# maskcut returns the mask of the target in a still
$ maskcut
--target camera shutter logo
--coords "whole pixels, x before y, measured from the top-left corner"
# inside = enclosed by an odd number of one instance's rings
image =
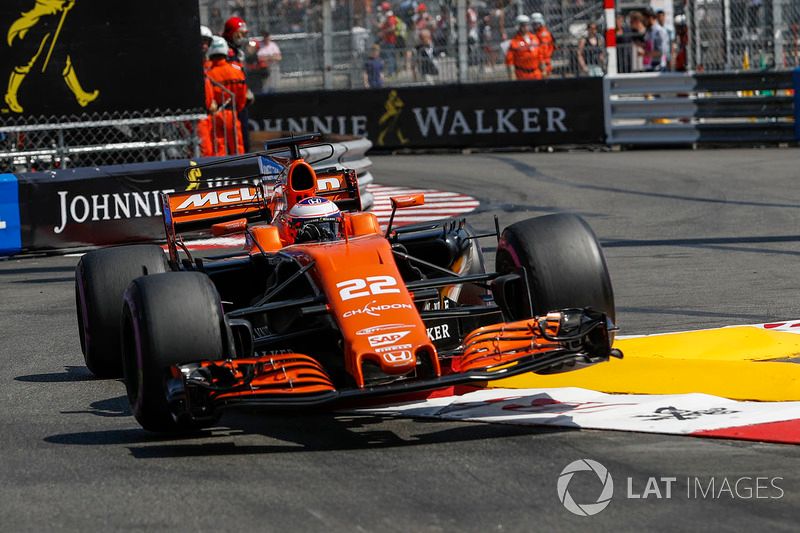
[[[560,473],[557,484],[557,491],[559,499],[566,509],[576,515],[583,516],[591,516],[599,513],[607,507],[613,496],[613,480],[606,467],[596,461],[589,459],[579,459],[567,465]],[[593,471],[604,486],[596,502],[580,504],[575,502],[567,489],[575,473],[580,471]]]

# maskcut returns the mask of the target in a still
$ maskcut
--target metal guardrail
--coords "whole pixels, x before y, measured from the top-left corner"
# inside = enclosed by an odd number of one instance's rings
[[[333,154],[324,159],[316,160],[330,154],[330,148],[323,146],[318,146],[300,150],[303,158],[310,161],[316,161],[314,167],[323,168],[335,165],[340,165],[346,168],[355,170],[357,174],[361,196],[362,209],[369,209],[374,203],[374,196],[366,190],[366,186],[373,183],[374,179],[369,170],[372,165],[371,160],[366,156],[366,152],[372,147],[372,142],[365,138],[355,138],[355,139],[331,143],[334,149]]]
[[[795,107],[791,72],[739,72],[712,74],[683,74],[661,73],[633,74],[606,77],[604,84],[606,107],[606,125],[607,145],[655,145],[713,143],[775,143],[795,141]]]

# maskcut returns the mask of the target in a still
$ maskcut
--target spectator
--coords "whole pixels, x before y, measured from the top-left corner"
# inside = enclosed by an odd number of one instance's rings
[[[502,52],[502,42],[508,40],[505,32],[504,13],[503,9],[493,9],[484,15],[482,20],[483,26],[480,32],[483,46],[485,67],[484,68],[485,72],[493,72],[494,66],[498,64],[498,59],[502,57],[498,52]]]
[[[631,72],[638,72],[643,70],[644,42],[644,36],[646,29],[643,16],[639,11],[634,11],[629,14],[631,33],[630,37],[631,45]]]
[[[674,71],[683,72],[688,71],[687,58],[687,54],[689,35],[685,17],[684,15],[677,15],[675,19],[676,39],[673,48],[674,52],[672,56],[674,58],[672,67]]]
[[[506,56],[506,63],[509,68],[509,75],[511,79],[522,80],[542,79],[542,62],[538,38],[529,31],[530,19],[527,15],[518,15],[515,20],[517,27],[517,32],[510,42]]]
[[[632,52],[633,44],[632,31],[629,25],[626,23],[624,15],[619,12],[616,16],[615,30],[617,42],[617,60],[619,73],[628,73],[632,72],[633,55]]]
[[[668,45],[666,49],[666,56],[667,54],[666,62],[668,69],[672,64],[672,45],[675,40],[675,35],[674,26],[671,24],[667,24],[666,18],[666,14],[663,10],[659,10],[656,12],[658,24],[666,31],[668,39]]]
[[[300,33],[305,31],[306,7],[303,0],[289,0],[285,8],[285,19],[288,23],[289,32],[294,33]]]
[[[418,36],[419,42],[415,49],[416,55],[416,65],[415,76],[418,71],[425,83],[434,84],[434,78],[440,74],[436,62],[436,54],[431,33],[428,29],[420,31]]]
[[[545,64],[544,77],[550,77],[552,70],[552,57],[555,48],[554,41],[551,33],[546,26],[544,17],[542,13],[536,12],[531,15],[531,19],[533,31],[540,43],[542,60]]]
[[[428,30],[433,31],[435,27],[435,23],[429,12],[428,12],[426,4],[420,3],[417,7],[414,23],[415,30],[417,34],[423,30]]]
[[[452,29],[454,25],[454,18],[446,4],[440,4],[440,11],[435,20],[435,27],[433,35],[435,45],[442,48],[447,47],[450,41]]]
[[[399,19],[394,15],[389,2],[383,2],[380,7],[379,20],[379,37],[382,50],[382,56],[385,62],[387,75],[391,76],[395,75],[397,68],[396,50],[398,43],[398,29]]]
[[[277,91],[280,79],[280,63],[282,60],[282,55],[279,46],[271,38],[270,33],[265,31],[263,34],[263,42],[257,53],[258,60],[263,63],[266,69],[266,73],[262,90],[267,93],[273,93]]]
[[[383,88],[384,84],[383,72],[384,68],[384,62],[381,56],[381,50],[379,44],[373,44],[371,48],[370,53],[364,65],[364,86],[367,88]]]
[[[580,72],[584,76],[603,76],[605,61],[605,45],[603,37],[599,35],[597,23],[592,22],[587,23],[587,35],[582,38],[579,42],[577,56]]]
[[[652,8],[647,8],[645,15],[647,29],[645,33],[643,64],[646,71],[660,72],[668,69],[667,59],[669,44],[669,38],[667,32],[658,22],[657,17]]]
[[[226,40],[221,37],[215,36],[208,51],[211,64],[207,72],[208,78],[214,82],[213,88],[214,102],[219,110],[214,115],[213,125],[215,142],[215,153],[222,155],[242,154],[245,150],[243,132],[237,116],[245,107],[247,100],[247,90],[244,73],[241,67],[227,61],[229,50]]]

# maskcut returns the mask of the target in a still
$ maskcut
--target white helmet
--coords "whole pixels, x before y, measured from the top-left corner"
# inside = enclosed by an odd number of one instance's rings
[[[539,12],[536,12],[531,15],[531,20],[533,24],[545,25],[545,20],[543,14]]]
[[[200,32],[201,38],[206,39],[213,40],[213,34],[211,30],[207,26],[201,25],[200,28]]]
[[[325,198],[314,196],[303,199],[296,203],[289,212],[288,225],[289,232],[294,238],[294,243],[332,241],[342,239],[344,228],[342,215],[335,203]]]
[[[207,53],[210,58],[216,55],[220,55],[227,56],[229,51],[229,47],[225,39],[219,36],[213,36],[212,41]]]
[[[516,17],[515,22],[518,25],[526,24],[530,24],[530,19],[527,15],[521,14]]]

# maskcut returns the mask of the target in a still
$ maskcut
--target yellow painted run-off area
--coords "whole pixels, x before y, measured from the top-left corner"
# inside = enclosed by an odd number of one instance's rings
[[[493,382],[492,387],[523,388],[577,387],[611,393],[663,394],[702,393],[743,400],[774,401],[800,400],[800,334],[770,330],[755,326],[738,326],[717,329],[620,339],[615,342],[615,347],[623,351],[625,357],[575,371],[549,375],[528,374]]]

